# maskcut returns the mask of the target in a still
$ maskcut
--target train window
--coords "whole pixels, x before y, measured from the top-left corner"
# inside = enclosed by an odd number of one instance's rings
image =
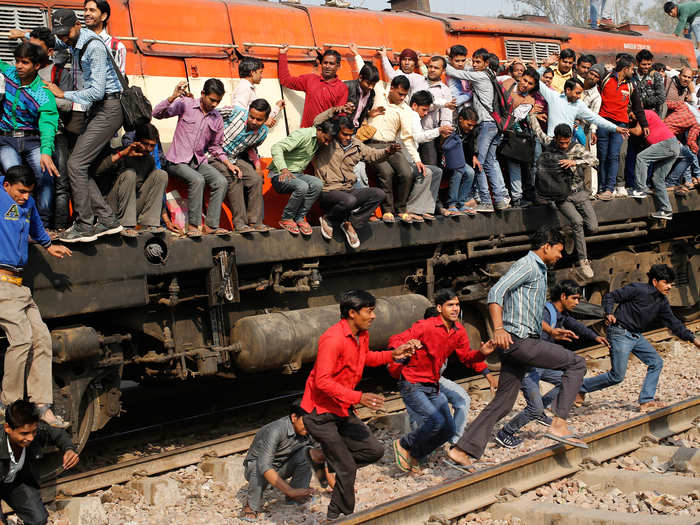
[[[560,50],[560,44],[556,43],[548,42],[534,42],[535,56],[536,58],[539,64],[540,63],[549,56],[553,54],[559,54]]]
[[[36,27],[47,26],[48,20],[47,11],[37,7],[2,5],[0,9],[0,45],[0,59],[10,63],[14,62],[13,52],[17,44],[17,40],[9,40],[6,36],[10,29],[20,28],[30,30]]]

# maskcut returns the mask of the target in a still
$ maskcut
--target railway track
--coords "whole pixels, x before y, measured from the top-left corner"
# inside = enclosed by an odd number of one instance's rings
[[[107,466],[75,474],[64,476],[42,486],[42,496],[45,501],[52,501],[59,497],[74,496],[91,492],[131,480],[136,476],[151,476],[198,463],[205,457],[222,457],[246,451],[258,429],[221,437],[196,444],[182,447],[156,454],[120,462]],[[371,411],[363,407],[357,411],[359,417],[365,420],[373,419],[389,413],[399,412],[405,408],[399,394],[387,397],[382,412]],[[476,376],[456,381],[471,393],[489,389],[489,385],[483,377]],[[585,356],[589,365],[607,356],[608,352],[606,347],[599,345],[579,350],[578,353]],[[647,338],[654,343],[674,337],[665,328],[645,333]],[[700,320],[687,324],[690,330],[700,330]]]

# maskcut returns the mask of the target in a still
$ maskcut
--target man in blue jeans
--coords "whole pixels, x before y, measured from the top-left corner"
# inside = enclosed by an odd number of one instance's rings
[[[649,283],[633,283],[605,295],[602,301],[608,327],[607,335],[611,346],[610,357],[612,367],[610,371],[584,380],[577,401],[581,404],[586,393],[597,391],[619,383],[624,379],[630,352],[647,365],[647,371],[638,400],[641,411],[654,410],[664,405],[653,398],[663,365],[663,360],[642,333],[658,318],[678,337],[700,348],[700,339],[687,329],[684,325],[672,312],[667,296],[671,289],[675,274],[670,266],[658,264],[652,266],[648,273]],[[614,303],[619,304],[613,315]]]
[[[561,383],[562,371],[542,368],[531,368],[523,380],[521,390],[527,402],[526,407],[506,424],[496,435],[495,441],[507,448],[515,448],[523,442],[516,434],[519,430],[532,420],[548,427],[553,420],[547,416],[544,411],[558,395]],[[563,280],[550,291],[551,302],[546,302],[543,317],[541,339],[563,345],[574,340],[585,340],[602,344],[609,347],[606,337],[599,336],[589,328],[572,317],[570,313],[579,303],[581,296],[581,287],[574,280]],[[543,397],[540,393],[539,380],[549,383],[554,386]]]
[[[412,357],[405,360],[401,369],[399,382],[401,394],[405,404],[423,419],[422,425],[393,443],[396,464],[401,470],[419,472],[418,462],[455,435],[455,425],[445,394],[440,391],[440,375],[442,366],[452,352],[456,351],[461,361],[468,366],[472,366],[478,371],[487,368],[483,359],[495,349],[491,341],[483,344],[480,351],[472,350],[465,328],[458,322],[460,310],[459,300],[454,290],[443,289],[436,292],[435,301],[438,315],[415,323],[407,330],[390,338],[389,348],[397,348],[410,341],[418,341],[421,345]],[[399,366],[390,364],[390,368]]]

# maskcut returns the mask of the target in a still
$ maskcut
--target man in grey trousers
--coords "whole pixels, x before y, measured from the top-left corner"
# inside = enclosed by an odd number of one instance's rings
[[[111,209],[101,194],[95,181],[87,175],[90,164],[95,160],[122,125],[123,117],[120,99],[122,87],[112,65],[108,50],[98,35],[82,27],[73,10],[60,8],[52,12],[52,27],[57,39],[57,47],[67,48],[73,57],[73,64],[80,64],[83,80],[83,89],[65,92],[53,83],[48,83],[47,88],[57,97],[66,99],[83,106],[89,106],[86,128],[78,138],[67,165],[72,195],[72,202],[76,217],[74,224],[60,235],[59,239],[64,242],[91,242],[104,235],[119,233],[123,228],[116,219]]]

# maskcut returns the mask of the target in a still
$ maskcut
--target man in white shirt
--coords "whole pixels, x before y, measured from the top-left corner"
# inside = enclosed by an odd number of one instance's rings
[[[42,500],[38,482],[32,471],[31,462],[42,455],[42,446],[48,441],[63,452],[63,469],[67,470],[75,466],[79,461],[76,449],[66,431],[40,424],[36,405],[24,400],[17,400],[8,405],[5,414],[5,423],[0,433],[0,497],[26,525],[45,525],[49,517]],[[4,515],[0,512],[0,522],[5,523]],[[49,434],[43,436],[38,434]]]
[[[428,64],[427,91],[433,96],[433,102],[426,116],[421,119],[423,130],[435,129],[441,126],[451,126],[453,121],[453,112],[456,108],[456,100],[452,95],[450,88],[442,81],[442,76],[445,71],[447,63],[444,57],[438,56],[433,56]],[[434,165],[439,164],[439,143],[433,140],[420,145],[419,152],[425,164]]]
[[[99,36],[110,51],[122,74],[125,74],[126,58],[126,49],[124,44],[116,38],[109,35],[106,30],[107,22],[111,14],[111,9],[109,3],[105,0],[87,0],[84,4],[84,15],[85,25]]]
[[[408,159],[413,162],[418,173],[425,176],[426,170],[420,158],[413,135],[413,111],[405,102],[410,86],[408,78],[402,74],[392,80],[388,93],[376,86],[374,108],[383,107],[384,111],[368,120],[368,124],[376,129],[375,135],[366,144],[377,149],[384,149],[397,140],[402,144],[402,151],[394,153],[385,160],[372,165],[376,172],[377,186],[385,191],[386,199],[382,205],[383,221],[388,223],[395,222],[395,213],[401,221],[410,223],[417,219],[407,211],[407,202],[414,182],[413,169]]]
[[[420,69],[421,63],[417,53],[413,50],[408,48],[403,50],[399,56],[399,69],[394,69],[393,64],[389,61],[386,48],[382,47],[379,52],[381,56],[383,69],[388,80],[392,80],[399,75],[405,76],[409,80],[410,86],[406,99],[410,100],[412,94],[418,91],[426,89],[428,85],[423,73]]]
[[[250,104],[255,100],[260,98],[256,92],[256,85],[260,84],[263,74],[264,65],[262,61],[256,58],[246,57],[239,64],[238,69],[240,80],[233,92],[232,97],[232,106],[241,108],[248,111]],[[270,128],[276,124],[278,115],[280,111],[285,105],[285,100],[278,100],[276,104],[272,108],[271,112],[265,124]]]

